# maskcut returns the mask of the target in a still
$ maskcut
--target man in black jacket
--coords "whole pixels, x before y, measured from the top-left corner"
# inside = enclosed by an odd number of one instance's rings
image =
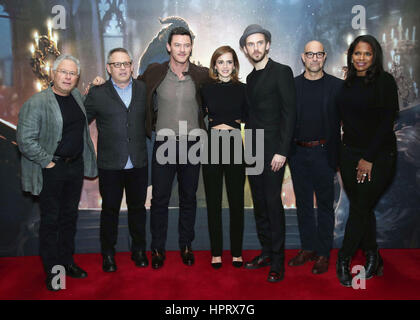
[[[297,255],[288,262],[289,266],[303,266],[306,262],[316,260],[311,272],[318,275],[328,271],[330,250],[333,244],[334,218],[334,179],[337,163],[338,144],[340,140],[339,122],[335,102],[335,98],[342,84],[341,80],[324,72],[323,68],[327,55],[322,44],[317,41],[310,41],[306,45],[301,57],[306,71],[295,79],[297,94],[297,119],[294,137],[291,148],[291,153],[289,161],[296,200],[298,221],[301,243],[301,249]],[[314,192],[316,197],[317,216],[314,211]]]
[[[255,24],[247,27],[240,39],[240,45],[255,69],[247,76],[247,94],[249,106],[246,128],[251,130],[255,133],[257,129],[264,129],[264,141],[255,141],[256,135],[253,133],[254,143],[264,143],[264,171],[259,175],[249,176],[250,185],[254,204],[254,210],[258,237],[262,247],[261,254],[245,264],[245,268],[254,269],[272,265],[267,279],[270,282],[277,282],[283,279],[284,275],[285,218],[284,210],[281,198],[281,191],[284,173],[284,167],[289,150],[295,124],[295,90],[292,71],[290,67],[273,61],[267,57],[271,42],[271,33],[260,26]]]
[[[131,249],[132,253],[131,258],[137,267],[147,267],[145,226],[146,222],[146,211],[145,204],[148,182],[146,136],[146,91],[145,84],[139,80],[132,79],[133,64],[131,56],[125,48],[115,48],[108,53],[107,70],[111,78],[102,85],[91,88],[85,102],[89,122],[95,119],[98,131],[98,141],[97,146],[98,162],[99,187],[102,200],[102,207],[100,229],[101,250],[103,257],[103,271],[108,272],[114,272],[117,268],[115,260],[115,247],[117,240],[119,213],[124,190],[125,190],[128,213],[128,225],[132,240]]]

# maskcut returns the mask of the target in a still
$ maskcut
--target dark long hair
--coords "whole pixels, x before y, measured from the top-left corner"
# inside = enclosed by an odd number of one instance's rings
[[[372,83],[378,78],[380,74],[384,72],[383,65],[383,52],[381,47],[379,43],[376,38],[370,35],[361,35],[356,38],[351,44],[348,50],[347,55],[347,66],[348,68],[345,84],[350,87],[357,74],[357,72],[352,62],[352,56],[356,46],[359,42],[363,42],[367,43],[371,46],[373,53],[373,60],[372,65],[368,68],[365,79],[366,83]]]

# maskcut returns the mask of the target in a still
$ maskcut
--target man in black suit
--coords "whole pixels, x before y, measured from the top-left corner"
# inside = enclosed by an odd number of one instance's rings
[[[310,41],[306,45],[301,57],[306,71],[295,79],[297,94],[297,122],[289,160],[296,199],[298,221],[301,243],[301,249],[297,255],[288,262],[289,266],[303,266],[306,262],[316,260],[311,272],[318,275],[328,271],[330,250],[333,244],[334,218],[334,180],[337,164],[338,143],[340,139],[339,121],[335,104],[335,98],[342,84],[341,80],[324,72],[323,68],[327,55],[322,44],[317,41]],[[317,216],[314,211],[314,192],[316,197]]]
[[[119,213],[124,190],[125,190],[128,213],[128,225],[132,241],[131,248],[132,253],[131,258],[137,267],[148,267],[148,262],[145,251],[146,245],[145,227],[146,221],[146,215],[145,202],[147,193],[148,177],[145,121],[146,117],[146,90],[144,82],[132,78],[133,67],[131,55],[125,48],[115,48],[108,53],[107,70],[111,78],[102,85],[91,88],[85,101],[85,105],[89,121],[95,119],[98,131],[98,141],[97,146],[98,162],[99,187],[102,200],[102,207],[100,229],[101,250],[103,257],[103,271],[108,272],[113,272],[117,270],[115,259],[115,246],[117,242],[118,224]]]
[[[255,24],[247,27],[240,39],[240,46],[243,50],[254,67],[253,71],[247,76],[247,94],[249,106],[246,129],[250,129],[255,133],[257,129],[264,129],[264,141],[259,141],[253,133],[253,144],[264,143],[264,171],[259,175],[249,176],[250,185],[254,204],[254,210],[258,237],[262,247],[261,254],[245,264],[245,268],[254,269],[272,265],[267,279],[270,282],[277,282],[283,279],[284,275],[285,218],[284,210],[281,198],[281,192],[284,173],[284,166],[289,149],[295,124],[295,89],[291,67],[272,61],[267,57],[271,42],[271,33],[260,26]]]

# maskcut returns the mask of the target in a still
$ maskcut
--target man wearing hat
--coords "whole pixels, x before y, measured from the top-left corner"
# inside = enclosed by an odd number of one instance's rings
[[[247,76],[247,95],[249,106],[246,128],[253,130],[253,151],[256,143],[264,143],[264,171],[259,175],[249,176],[254,206],[257,234],[262,247],[261,254],[245,264],[246,269],[257,269],[261,267],[270,266],[270,270],[267,280],[271,282],[278,282],[284,278],[285,218],[284,210],[281,198],[281,192],[285,166],[295,126],[296,110],[296,97],[293,74],[290,67],[276,62],[267,57],[271,42],[271,33],[259,25],[254,24],[247,27],[239,41],[240,45],[247,57],[254,67],[253,71]],[[255,129],[264,129],[264,141],[256,141]]]

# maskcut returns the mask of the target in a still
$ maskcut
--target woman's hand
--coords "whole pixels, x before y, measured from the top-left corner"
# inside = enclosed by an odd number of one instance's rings
[[[358,165],[356,168],[357,172],[357,182],[359,183],[363,183],[367,176],[368,181],[371,181],[371,175],[372,167],[372,163],[367,161],[362,158],[362,159],[359,160]]]
[[[282,168],[286,161],[286,157],[283,156],[279,154],[274,154],[271,164],[271,168],[273,172],[277,172],[278,171]]]

